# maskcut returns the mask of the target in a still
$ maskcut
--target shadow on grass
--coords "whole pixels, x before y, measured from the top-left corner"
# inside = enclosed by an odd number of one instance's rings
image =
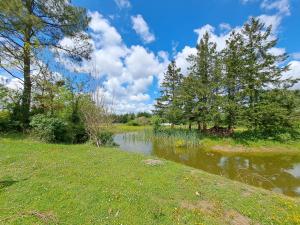
[[[10,180],[0,180],[0,190],[1,190],[10,186],[11,186],[16,183],[20,181],[12,180],[8,179]]]
[[[29,134],[27,134],[20,132],[0,132],[0,138],[5,138],[13,140],[23,140],[27,138],[28,138]]]
[[[16,180],[11,178],[7,178],[5,179],[1,179],[0,182],[0,191],[17,183],[20,182],[28,180],[30,178],[26,178],[18,180]]]

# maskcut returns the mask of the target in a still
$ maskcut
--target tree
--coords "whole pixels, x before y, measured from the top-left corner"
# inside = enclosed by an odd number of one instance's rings
[[[187,121],[189,125],[189,129],[191,130],[192,124],[196,117],[195,108],[196,101],[197,101],[195,93],[196,93],[196,87],[195,86],[193,77],[189,75],[190,76],[184,77],[182,84],[179,89],[179,104],[181,105],[183,118],[186,123]]]
[[[242,52],[243,68],[242,79],[241,77],[243,92],[243,96],[246,108],[245,115],[247,122],[251,129],[257,129],[259,124],[257,114],[262,107],[258,106],[261,99],[261,94],[268,88],[273,87],[277,87],[284,83],[288,85],[290,80],[282,80],[282,73],[288,70],[288,66],[281,66],[283,62],[287,59],[287,54],[276,55],[271,52],[272,48],[276,46],[278,40],[272,37],[272,26],[266,27],[259,19],[251,18],[250,21],[245,24],[241,32],[243,40]],[[288,86],[282,87],[287,88]]]
[[[97,90],[93,94],[84,96],[86,97],[81,101],[80,106],[81,113],[83,116],[83,120],[88,134],[91,141],[98,147],[107,143],[107,141],[112,142],[112,140],[107,140],[107,138],[112,139],[112,134],[108,131],[111,129],[112,125],[114,119],[112,109],[107,103],[104,97],[103,93]]]
[[[165,74],[164,79],[161,85],[161,97],[158,98],[155,107],[155,112],[168,120],[172,125],[173,126],[180,121],[181,117],[181,110],[178,103],[179,88],[181,84],[183,79],[183,75],[180,73],[181,69],[177,67],[175,61],[172,61],[169,65],[166,73]]]
[[[224,59],[224,63],[225,67],[223,80],[224,90],[224,97],[225,95],[224,101],[225,107],[224,105],[225,113],[225,122],[227,125],[229,130],[233,129],[237,122],[237,118],[239,115],[239,108],[242,106],[241,101],[241,86],[243,70],[244,66],[243,67],[244,60],[243,62],[242,52],[243,40],[241,34],[234,31],[230,35],[229,39],[226,42],[226,47],[223,51]]]
[[[88,41],[88,35],[83,32],[88,26],[89,20],[85,9],[73,6],[69,0],[0,0],[0,57],[1,55],[0,67],[8,73],[15,77],[21,74],[23,75],[22,114],[22,120],[25,127],[29,124],[29,117],[31,101],[32,83],[32,66],[34,59],[38,59],[40,51],[46,48],[49,50],[63,52],[74,60],[80,61],[83,57],[88,59],[90,51],[90,45]],[[65,47],[60,41],[65,37],[73,38],[75,44],[71,46]]]
[[[210,41],[210,37],[208,32],[206,32],[200,42],[197,46],[197,55],[189,58],[191,64],[190,71],[190,75],[192,80],[193,88],[195,94],[194,99],[194,108],[195,118],[198,124],[198,129],[206,132],[209,121],[211,121],[213,104],[217,104],[214,101],[219,89],[219,64],[218,55],[216,49],[216,44]]]

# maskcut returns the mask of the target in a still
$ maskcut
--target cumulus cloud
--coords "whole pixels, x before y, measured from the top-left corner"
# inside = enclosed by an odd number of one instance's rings
[[[131,4],[129,0],[115,0],[115,2],[120,9],[126,8],[130,8],[131,6]]]
[[[300,79],[300,61],[298,61],[294,60],[294,61],[289,62],[290,70],[284,73],[284,78],[287,78]],[[299,82],[295,85],[294,85],[292,89],[300,89],[300,82]]]
[[[267,10],[277,10],[278,13],[282,15],[290,15],[290,1],[288,0],[263,0],[261,4],[261,8]]]
[[[147,23],[142,16],[143,15],[137,14],[139,15],[133,16],[131,17],[132,23],[133,24],[133,28],[138,35],[140,35],[140,36],[145,43],[150,43],[154,41],[155,41],[155,36],[152,32],[151,34],[149,27]]]
[[[187,75],[188,73],[188,68],[190,65],[187,59],[190,55],[196,55],[197,51],[195,47],[186,46],[181,50],[183,51],[178,52],[178,53],[175,57],[175,61],[177,66],[180,68],[183,75]]]
[[[148,111],[152,109],[153,103],[148,93],[149,87],[153,84],[155,76],[160,81],[169,62],[167,52],[161,51],[156,54],[139,45],[128,46],[124,43],[122,38],[118,31],[110,23],[105,17],[98,12],[89,12],[91,19],[89,26],[92,39],[91,42],[93,49],[91,60],[85,60],[79,65],[73,63],[65,58],[61,61],[67,69],[91,74],[94,78],[103,80],[102,86],[97,88],[98,92],[106,98],[108,102],[112,102],[117,113],[144,111]]]
[[[257,17],[258,18],[264,23],[265,23],[266,26],[270,26],[271,24],[273,32],[275,34],[277,33],[282,20],[282,17],[281,16],[277,14],[273,15],[269,15],[263,14]]]
[[[300,52],[295,52],[297,53],[293,53],[292,52],[291,57],[296,60],[300,60]]]

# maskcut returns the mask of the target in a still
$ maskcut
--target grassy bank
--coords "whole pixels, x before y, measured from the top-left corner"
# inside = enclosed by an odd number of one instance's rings
[[[99,149],[86,145],[53,145],[40,143],[25,139],[21,140],[17,137],[0,139],[0,224],[127,224],[131,225],[148,224],[269,224],[300,224],[300,212],[299,199],[294,199],[235,182],[178,164],[164,160],[162,165],[151,166],[145,164],[143,156],[124,152],[110,148],[103,148]]]
[[[222,137],[210,135],[204,135],[200,133],[194,129],[190,132],[186,127],[178,126],[173,129],[169,127],[163,127],[162,131],[157,133],[156,135],[153,135],[152,128],[151,126],[144,126],[132,127],[124,125],[116,125],[114,129],[115,133],[125,132],[142,131],[147,131],[136,136],[140,138],[146,137],[144,139],[153,139],[158,140],[162,143],[173,145],[182,145],[188,147],[199,147],[203,148],[208,151],[231,152],[268,152],[272,153],[275,152],[282,153],[280,152],[300,153],[300,139],[280,140],[258,138],[248,134],[243,131],[245,130],[238,129],[232,137]]]
[[[110,128],[111,132],[116,133],[134,132],[135,132],[147,130],[151,130],[152,128],[152,126],[151,125],[147,126],[133,126],[125,124],[115,124]]]

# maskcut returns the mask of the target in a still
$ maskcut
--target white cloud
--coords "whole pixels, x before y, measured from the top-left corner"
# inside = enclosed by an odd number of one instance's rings
[[[265,23],[266,26],[270,26],[271,24],[273,32],[273,33],[277,33],[282,20],[282,17],[281,16],[276,14],[277,15],[269,15],[263,14],[257,17],[258,18],[264,23]]]
[[[277,10],[279,14],[287,16],[288,15],[290,15],[290,4],[289,0],[263,0],[261,4],[261,8],[267,10]]]
[[[0,84],[1,84],[10,89],[18,91],[23,89],[23,84],[19,79],[15,78],[10,78],[4,75],[0,75]]]
[[[226,41],[229,37],[230,36],[230,32],[234,30],[238,31],[242,28],[238,27],[234,28],[230,30],[227,30],[227,32],[220,33],[219,35],[215,33],[216,28],[210,25],[211,24],[207,24],[199,28],[194,30],[194,32],[198,34],[198,38],[197,42],[198,44],[203,37],[206,32],[208,32],[210,35],[210,39],[211,41],[216,43],[217,45],[217,49],[220,50],[224,49],[226,45]]]
[[[269,52],[274,55],[276,56],[281,55],[285,53],[286,53],[286,52],[285,48],[280,48],[274,47],[270,49]]]
[[[115,2],[120,9],[126,8],[130,8],[131,6],[131,4],[129,0],[115,0]]]
[[[90,15],[91,19],[89,26],[96,35],[94,35],[94,38],[98,40],[96,44],[100,46],[115,45],[120,44],[122,41],[121,35],[119,34],[115,28],[110,25],[109,21],[104,18],[100,13],[96,11],[97,12],[89,12],[89,17]]]
[[[185,46],[180,53],[179,51],[175,57],[175,60],[176,64],[180,69],[181,67],[181,71],[183,75],[187,75],[188,73],[188,68],[190,65],[187,59],[190,55],[196,55],[197,51],[196,48],[188,46]]]
[[[102,87],[98,87],[98,91],[106,98],[108,102],[112,102],[117,113],[148,111],[152,108],[152,102],[148,93],[150,87],[154,81],[154,76],[160,81],[169,62],[167,52],[161,51],[156,54],[139,45],[127,46],[123,41],[121,36],[115,28],[98,12],[89,12],[91,19],[90,25],[93,50],[90,61],[84,60],[81,65],[76,65],[65,58],[64,57],[62,62],[69,70],[73,70],[81,72],[89,73],[94,77],[103,80]]]
[[[296,60],[300,60],[300,52],[295,52],[297,53],[293,53],[292,52],[291,57]]]
[[[230,24],[226,23],[221,23],[219,26],[221,30],[227,32],[231,30],[232,30],[232,28]]]
[[[296,60],[289,62],[290,70],[285,73],[284,74],[284,78],[287,78],[300,79],[300,61],[294,61]],[[291,89],[300,89],[300,82],[299,82]]]
[[[154,41],[155,41],[155,35],[152,33],[151,33],[148,25],[142,16],[143,15],[137,14],[139,15],[133,16],[131,18],[133,26],[133,28],[136,32],[136,33],[140,35],[142,39],[145,43],[150,43]]]

